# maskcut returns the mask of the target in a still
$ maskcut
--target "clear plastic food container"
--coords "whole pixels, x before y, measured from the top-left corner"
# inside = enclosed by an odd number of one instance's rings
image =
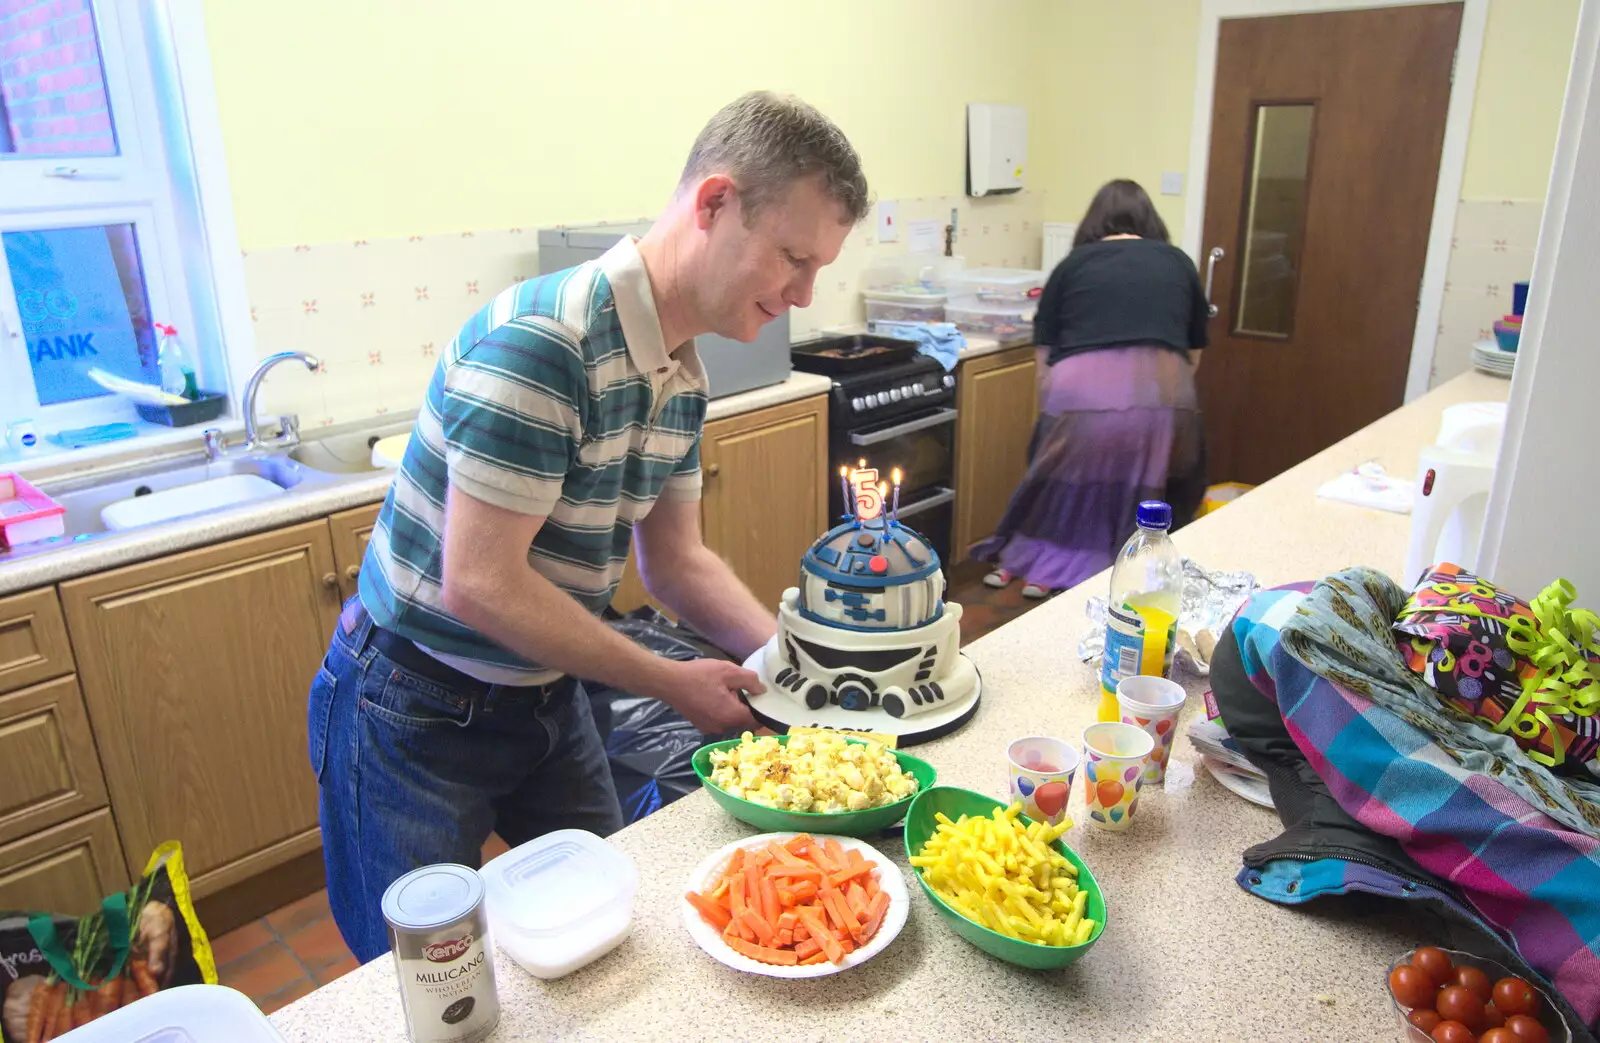
[[[964,258],[930,254],[904,254],[880,259],[863,273],[861,288],[867,295],[914,293],[936,294],[942,297],[947,293],[951,279],[963,270]]]
[[[637,885],[637,871],[630,857],[600,837],[585,830],[568,829],[553,832],[509,850],[487,863],[480,872],[486,886],[488,908],[494,942],[531,975],[544,979],[560,978],[606,954],[622,942],[631,931],[633,903]]]
[[[73,1043],[228,1043],[282,1043],[283,1039],[253,1002],[237,990],[217,985],[195,984],[160,991],[94,1020],[68,1034]]]
[[[951,305],[966,308],[1019,308],[1030,306],[1041,293],[1047,276],[1044,271],[1000,268],[983,268],[963,271],[952,275],[947,286]]]
[[[946,298],[944,294],[882,294],[869,292],[864,294],[867,322],[919,322],[934,323],[946,321]]]
[[[952,304],[945,309],[946,321],[953,323],[965,334],[990,338],[1005,344],[1029,342],[1033,339],[1035,308],[1031,303],[1025,307],[988,307],[984,306],[958,307]]]

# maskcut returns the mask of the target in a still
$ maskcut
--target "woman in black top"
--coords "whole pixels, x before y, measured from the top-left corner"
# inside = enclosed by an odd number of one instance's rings
[[[1109,567],[1136,525],[1137,504],[1144,499],[1168,500],[1177,526],[1193,519],[1205,490],[1203,433],[1193,376],[1207,341],[1208,304],[1192,260],[1168,241],[1168,231],[1142,188],[1135,182],[1117,179],[1101,187],[1079,225],[1072,250],[1051,273],[1038,305],[1034,338],[1049,367],[1041,376],[1041,405],[1026,475],[1013,495],[996,535],[976,548],[975,557],[999,564],[984,582],[1000,588],[1019,575],[1025,579],[1024,596],[1036,598],[1073,585]]]

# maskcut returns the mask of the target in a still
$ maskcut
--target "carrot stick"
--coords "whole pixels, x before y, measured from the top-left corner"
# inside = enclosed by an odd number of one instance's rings
[[[780,865],[785,865],[798,868],[805,868],[809,864],[777,842],[769,842],[767,849],[773,856],[775,862]]]
[[[845,891],[845,897],[851,911],[859,922],[865,920],[868,915],[868,897],[860,883],[852,881]]]
[[[799,961],[800,965],[813,965],[823,963],[826,959],[826,955],[819,950],[811,955]]]
[[[747,896],[745,890],[745,877],[741,874],[730,877],[730,886],[729,891],[731,916],[735,920],[741,918],[747,910]]]
[[[843,959],[843,949],[811,907],[802,907],[798,912],[801,919],[811,933],[813,938],[820,942],[823,951],[831,962],[837,963]]]
[[[773,856],[767,850],[762,850],[756,852],[747,858],[746,863],[747,867],[752,866],[759,870],[763,868],[773,861]]]
[[[795,954],[803,960],[814,954],[819,954],[823,951],[820,942],[808,936],[805,940],[798,940],[794,947]]]
[[[710,892],[709,896],[713,901],[726,906],[728,900],[729,880],[725,877],[717,883],[714,889]]]
[[[742,871],[744,864],[745,854],[743,849],[736,849],[730,859],[724,874],[724,879],[730,879]]]
[[[775,926],[780,930],[793,930],[798,924],[798,918],[794,912],[790,911],[786,911],[781,913],[775,922]]]
[[[861,928],[861,938],[863,943],[874,937],[881,924],[890,904],[887,894],[880,891],[871,901],[868,918]]]
[[[794,966],[799,961],[794,952],[757,945],[739,941],[730,942],[730,947],[743,954],[758,961],[770,964]]]
[[[858,849],[852,848],[847,851],[846,856],[848,866],[852,867],[863,865],[868,865],[865,858]]]
[[[773,866],[768,872],[775,878],[794,879],[820,881],[823,876],[823,870],[815,866],[784,866]]]
[[[747,908],[754,909],[758,915],[762,915],[761,871],[747,860],[744,872],[744,896]]]
[[[790,852],[798,855],[813,845],[815,840],[808,834],[802,833],[790,839],[783,844]]]
[[[771,946],[776,939],[776,933],[772,926],[756,911],[752,909],[747,911],[740,919],[743,924],[751,929],[759,943],[764,946]]]
[[[872,867],[867,865],[856,867],[849,867],[831,875],[829,879],[833,886],[840,887],[853,880],[870,874]]]
[[[805,903],[816,897],[820,889],[816,882],[804,881],[792,887],[792,893],[798,903]]]
[[[776,925],[782,910],[777,897],[775,885],[771,877],[764,877],[761,881],[760,887],[761,903],[763,915],[769,923]]]
[[[843,898],[836,889],[826,888],[821,893],[821,899],[823,907],[828,916],[837,927],[848,930],[858,924],[855,918],[841,903]]]
[[[880,888],[877,880],[876,875],[869,875],[865,883],[865,887],[869,901],[879,893]]]
[[[685,896],[701,915],[704,920],[715,927],[720,931],[726,928],[732,918],[729,912],[697,892],[689,891]]]
[[[835,837],[824,837],[823,846],[829,860],[833,862],[836,867],[843,869],[848,863],[842,847]]]
[[[790,929],[778,930],[777,937],[777,945],[781,948],[792,948],[794,944],[793,931]]]

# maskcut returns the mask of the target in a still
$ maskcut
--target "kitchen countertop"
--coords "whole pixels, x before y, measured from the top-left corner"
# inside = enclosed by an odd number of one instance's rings
[[[339,511],[383,501],[393,475],[386,471],[362,475],[332,487],[290,492],[285,495],[170,523],[61,546],[60,550],[26,555],[10,562],[0,561],[0,596],[162,556],[318,518]],[[707,420],[717,420],[830,391],[831,382],[827,377],[796,372],[781,383],[710,401]]]
[[[1092,954],[1060,972],[1029,972],[992,960],[944,926],[914,883],[910,918],[900,937],[870,963],[834,977],[793,982],[741,974],[715,962],[696,947],[681,924],[678,898],[694,865],[710,850],[755,832],[723,814],[702,792],[679,801],[611,838],[639,867],[633,934],[616,952],[560,981],[539,982],[496,953],[503,1021],[492,1039],[718,1039],[776,1035],[795,1040],[1051,1037],[1070,1024],[1073,1037],[1089,1040],[1344,1040],[1394,1038],[1383,980],[1388,961],[1432,929],[1392,905],[1363,915],[1355,902],[1322,904],[1310,911],[1283,908],[1250,896],[1233,883],[1242,851],[1281,832],[1274,813],[1242,801],[1197,769],[1193,749],[1178,742],[1165,794],[1146,798],[1131,832],[1113,835],[1081,823],[1065,837],[1093,869],[1108,896],[1108,927]],[[1434,438],[1441,408],[1462,401],[1506,399],[1508,382],[1469,373],[1396,412],[1176,534],[1182,551],[1211,569],[1249,569],[1266,585],[1313,578],[1354,563],[1401,569],[1409,518],[1313,498],[1317,484],[1371,459],[1402,475],[1413,471],[1418,450]],[[1074,656],[1088,598],[1104,589],[1104,575],[1083,583],[968,647],[985,678],[985,699],[971,725],[915,750],[939,770],[940,782],[1000,793],[1005,742],[1019,735],[1047,733],[1074,740],[1094,716],[1098,688],[1095,673]],[[279,1011],[271,1020],[287,1040],[398,1041],[405,1038],[394,968],[385,956]],[[909,875],[898,836],[872,841]],[[1068,806],[1083,821],[1081,785]]]

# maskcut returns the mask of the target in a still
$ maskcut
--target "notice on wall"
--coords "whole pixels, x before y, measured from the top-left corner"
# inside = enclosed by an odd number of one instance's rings
[[[943,224],[937,218],[911,221],[905,224],[908,252],[912,254],[942,254],[943,244]]]

